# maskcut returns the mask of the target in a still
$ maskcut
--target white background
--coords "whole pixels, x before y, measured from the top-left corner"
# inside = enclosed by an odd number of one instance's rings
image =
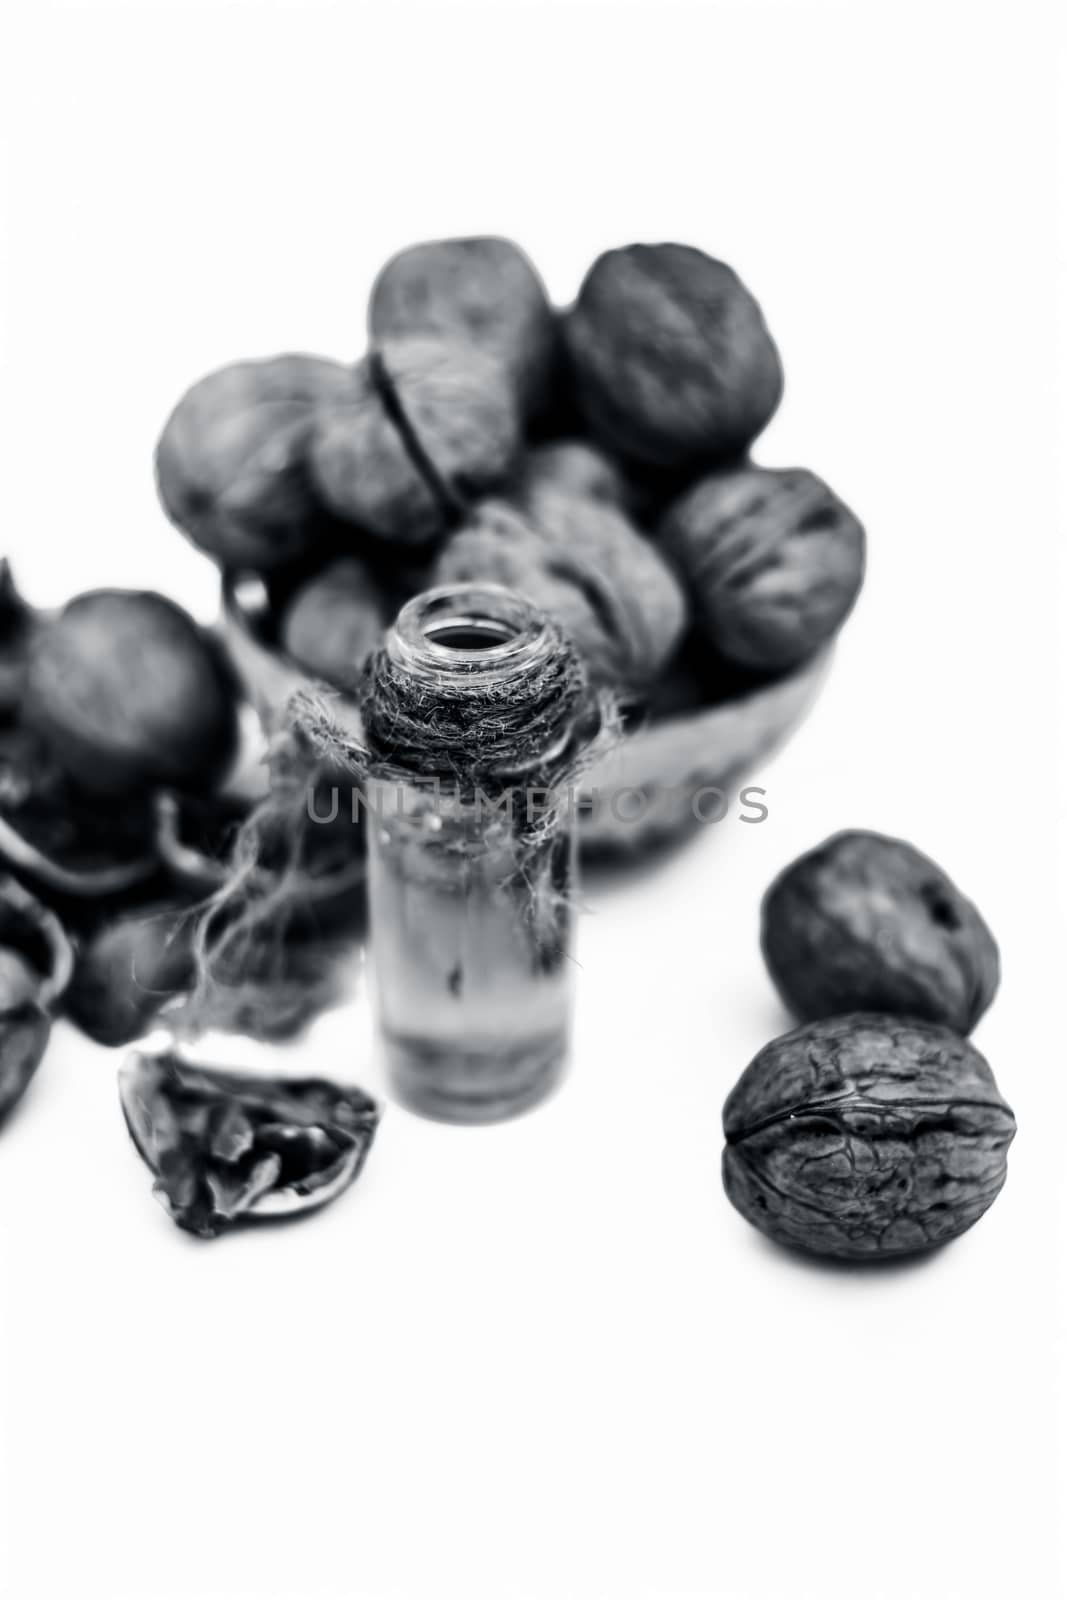
[[[1064,1325],[1054,1205],[1066,1163],[1063,935],[1054,913],[1057,459],[1065,440],[1054,393],[1056,232],[1053,11],[1020,5],[594,5],[24,4],[7,9],[3,56],[2,543],[30,597],[46,603],[99,583],[159,586],[208,619],[216,609],[213,571],[165,521],[154,500],[150,451],[179,391],[213,364],[288,348],[355,355],[370,277],[388,252],[419,237],[497,230],[522,240],[563,302],[600,248],[634,239],[682,238],[734,262],[761,299],[786,361],[788,398],[759,449],[766,463],[812,465],[858,510],[870,529],[870,579],[821,700],[800,736],[760,774],[772,814],[761,827],[728,820],[656,870],[586,884],[575,1067],[563,1093],[532,1116],[493,1130],[448,1130],[390,1108],[358,1188],[312,1222],[197,1245],[157,1208],[118,1115],[114,1057],[62,1029],[0,1148],[1,1569],[12,1597],[576,1597],[1052,1595],[1056,1590],[1056,1410]],[[718,1174],[721,1101],[754,1050],[787,1025],[756,951],[758,896],[792,855],[846,824],[912,837],[978,901],[1003,944],[1004,985],[977,1036],[1020,1120],[1006,1191],[976,1230],[925,1263],[860,1274],[804,1264],[766,1245],[726,1204]],[[285,1064],[380,1084],[363,1003],[326,1019]]]

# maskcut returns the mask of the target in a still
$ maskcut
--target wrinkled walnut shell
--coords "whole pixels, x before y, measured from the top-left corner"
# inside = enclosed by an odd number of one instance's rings
[[[767,423],[780,401],[783,383],[781,363],[757,303],[731,268],[689,246],[669,244],[631,246],[605,253],[592,265],[564,327],[573,382],[589,428],[609,449],[648,466],[686,472],[741,454]]]
[[[762,908],[761,944],[768,969],[786,1005],[802,1020],[856,1011],[871,1011],[921,1018],[968,1034],[994,998],[1000,977],[997,945],[978,911],[937,864],[906,842],[866,831],[841,832],[793,862],[768,889]]]
[[[820,479],[804,469],[771,470],[750,466],[704,478],[671,508],[661,528],[661,542],[687,583],[698,625],[708,642],[728,660],[756,672],[781,672],[804,662],[838,630],[856,600],[864,574],[865,536],[860,522]]]
[[[385,341],[351,372],[346,390],[320,413],[311,443],[310,467],[319,495],[335,515],[401,547],[434,543],[463,514],[469,502],[501,483],[511,473],[519,446],[518,414],[509,382],[498,364],[473,349],[439,340],[399,339]]]
[[[747,1220],[778,1243],[815,1254],[856,1261],[883,1259],[927,1250],[963,1233],[990,1207],[1005,1181],[1007,1151],[1015,1132],[1015,1118],[999,1092],[987,1062],[970,1043],[942,1027],[871,1014],[856,1014],[808,1024],[766,1045],[745,1070],[724,1106],[723,1182],[730,1201]]]
[[[601,502],[620,508],[626,508],[630,495],[630,487],[618,466],[611,458],[584,440],[576,439],[558,439],[531,449],[524,459],[520,480],[520,495],[527,496],[545,488],[568,492],[577,497]]]
[[[616,507],[543,484],[526,490],[519,506],[500,501],[483,502],[476,515],[443,549],[433,573],[432,583],[492,582],[504,584],[543,610],[563,627],[581,653],[592,682],[634,691],[649,683],[676,649],[686,622],[686,600],[676,576]]]
[[[266,570],[305,554],[319,542],[326,522],[306,469],[310,437],[318,407],[347,390],[350,372],[340,363],[300,354],[238,362],[207,375],[186,392],[165,425],[156,452],[157,489],[166,512],[191,541],[224,566]]]
[[[372,289],[368,319],[371,338],[376,341],[405,337],[440,338],[466,344],[500,364],[514,386],[524,411],[536,410],[545,399],[555,352],[555,324],[543,284],[525,254],[512,241],[490,237],[471,237],[416,244],[396,254],[381,270]]]

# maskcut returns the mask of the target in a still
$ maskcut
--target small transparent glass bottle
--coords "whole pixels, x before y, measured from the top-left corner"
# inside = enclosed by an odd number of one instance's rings
[[[557,1082],[565,1061],[570,1030],[573,967],[571,949],[576,852],[569,782],[583,679],[571,647],[543,614],[505,588],[462,585],[428,591],[405,605],[387,638],[384,655],[393,694],[404,698],[405,743],[389,748],[390,717],[365,714],[373,763],[366,782],[372,969],[378,1025],[394,1090],[412,1110],[452,1122],[488,1122],[515,1114],[539,1101]],[[477,734],[503,705],[507,713],[506,761],[474,761],[460,738],[450,746],[448,730],[461,724]],[[571,692],[545,697],[546,673]],[[425,729],[433,753],[418,749],[419,729]]]

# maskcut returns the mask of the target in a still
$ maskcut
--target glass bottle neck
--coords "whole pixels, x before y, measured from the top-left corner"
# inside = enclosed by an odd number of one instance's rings
[[[394,665],[429,684],[445,679],[452,691],[466,681],[474,688],[492,681],[520,683],[535,674],[553,643],[545,616],[515,593],[498,585],[449,585],[426,591],[404,605],[386,639],[387,650]]]
[[[572,649],[542,612],[511,590],[497,585],[462,584],[439,587],[418,595],[403,607],[386,639],[386,652],[394,670],[408,683],[414,699],[424,701],[428,718],[433,718],[435,705],[469,701],[472,711],[484,704],[486,717],[505,704],[511,717],[528,708],[532,716],[528,749],[518,748],[506,768],[515,772],[559,755],[571,737],[574,706],[562,702],[558,720],[537,716],[547,674],[559,665],[560,654]]]

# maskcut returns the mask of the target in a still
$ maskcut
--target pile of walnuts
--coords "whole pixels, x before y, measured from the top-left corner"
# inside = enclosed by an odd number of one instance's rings
[[[556,312],[526,255],[506,239],[468,238],[412,246],[387,263],[373,287],[368,318],[370,349],[355,365],[297,353],[233,364],[203,378],[179,401],[156,452],[159,493],[171,519],[224,568],[284,577],[278,642],[311,673],[348,690],[404,597],[430,585],[455,581],[503,582],[556,618],[580,648],[592,681],[640,704],[690,638],[713,674],[771,676],[796,668],[832,638],[853,605],[864,574],[864,531],[852,512],[813,473],[755,466],[747,453],[779,404],[783,385],[780,357],[755,300],[732,269],[687,245],[636,245],[607,252],[593,263],[570,310]]]

